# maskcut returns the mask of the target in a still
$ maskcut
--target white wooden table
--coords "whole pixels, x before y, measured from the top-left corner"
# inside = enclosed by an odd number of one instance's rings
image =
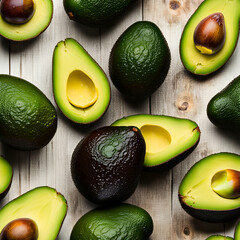
[[[0,204],[2,206],[19,195],[33,188],[46,185],[55,188],[65,196],[68,202],[69,209],[58,239],[68,240],[73,226],[80,217],[95,206],[83,198],[73,184],[70,172],[70,162],[72,153],[79,140],[92,130],[101,126],[108,125],[119,118],[132,114],[143,113],[172,115],[178,117],[190,118],[199,124],[202,132],[201,140],[197,148],[188,158],[173,169],[163,173],[150,174],[144,173],[140,183],[135,193],[127,202],[141,206],[152,215],[154,222],[154,231],[151,240],[203,240],[210,235],[217,233],[232,236],[235,222],[228,224],[210,224],[193,219],[182,210],[178,200],[178,189],[180,181],[188,170],[195,162],[208,155],[222,151],[234,152],[240,154],[239,141],[230,134],[220,131],[211,124],[206,115],[206,106],[211,97],[223,88],[235,77],[239,75],[240,46],[238,46],[233,56],[224,68],[215,74],[208,77],[197,77],[186,72],[180,60],[179,51],[179,43],[182,30],[187,20],[201,2],[201,0],[178,0],[174,1],[164,0],[149,0],[137,1],[121,19],[113,26],[107,29],[89,28],[73,22],[69,20],[63,8],[62,0],[54,0],[54,16],[51,24],[44,34],[33,40],[21,43],[10,42],[4,39],[0,39],[0,73],[7,73],[24,78],[39,87],[55,105],[52,90],[52,52],[58,41],[71,37],[79,41],[108,74],[108,62],[110,50],[117,39],[124,30],[133,23],[140,20],[149,20],[155,22],[160,28],[168,41],[171,51],[172,59],[170,71],[163,85],[148,99],[139,105],[129,103],[123,99],[116,89],[112,86],[112,101],[106,114],[96,123],[89,126],[80,126],[72,123],[68,120],[58,111],[59,120],[57,132],[52,141],[43,149],[31,152],[20,152],[5,146],[1,146],[1,152],[12,164],[14,168],[14,179],[9,193]]]

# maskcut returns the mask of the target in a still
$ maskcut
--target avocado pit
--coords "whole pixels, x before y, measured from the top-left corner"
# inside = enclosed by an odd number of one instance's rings
[[[0,7],[0,11],[1,15],[4,20],[5,21],[11,24],[23,24],[29,21],[33,16],[35,11],[35,7],[34,2],[33,0],[2,0],[1,3]]]
[[[98,97],[98,92],[92,79],[83,72],[79,70],[74,70],[76,71],[71,72],[68,78],[67,83],[67,97],[69,102],[74,106],[78,108],[87,108],[93,105],[97,101]]]

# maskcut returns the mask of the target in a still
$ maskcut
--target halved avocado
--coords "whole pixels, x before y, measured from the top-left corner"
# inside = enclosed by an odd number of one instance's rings
[[[37,224],[38,230],[39,235],[38,240],[52,240],[56,239],[61,227],[67,212],[67,203],[63,195],[59,193],[54,189],[47,187],[40,187],[32,190],[24,194],[5,205],[0,211],[0,233],[6,225],[15,219],[28,218],[32,220]]]
[[[192,216],[204,221],[213,222],[223,222],[232,220],[235,217],[239,216],[240,212],[240,197],[236,198],[228,198],[220,196],[217,192],[216,188],[212,185],[214,176],[221,171],[231,169],[231,170],[240,171],[240,156],[232,153],[217,153],[209,156],[201,160],[194,165],[188,172],[183,179],[180,185],[179,190],[179,199],[182,206],[185,211]],[[225,176],[224,174],[220,179]]]
[[[235,229],[234,238],[236,240],[240,240],[240,223],[239,221]]]
[[[110,102],[110,86],[106,75],[100,67],[77,41],[73,39],[67,39],[64,41],[59,42],[55,48],[53,58],[53,90],[55,99],[58,106],[65,116],[74,122],[84,124],[93,122],[99,119],[107,109]]]
[[[36,37],[44,31],[49,25],[51,21],[53,13],[53,4],[52,0],[34,0],[34,7],[35,9],[33,17],[27,22],[22,24],[11,24],[7,22],[0,15],[0,35],[1,35],[5,38],[15,41],[22,41],[34,38]]]
[[[239,32],[240,10],[240,0],[205,0],[198,8],[188,21],[183,31],[180,44],[180,53],[182,62],[186,69],[194,74],[201,75],[207,75],[215,71],[224,65],[231,56],[237,44]],[[216,53],[211,55],[202,54],[195,46],[194,41],[194,32],[198,24],[204,19],[210,15],[215,13],[222,13],[224,17],[226,30],[226,38],[225,43],[222,49]]]
[[[168,169],[172,167],[181,161],[189,154],[193,151],[199,141],[200,135],[200,131],[198,125],[194,122],[190,120],[177,118],[168,116],[154,115],[133,115],[131,116],[125,117],[114,122],[111,126],[135,126],[139,128],[145,140],[146,144],[146,153],[144,163],[144,167],[157,167],[161,170]]]
[[[4,198],[8,192],[10,188],[12,182],[13,172],[13,171],[12,167],[9,162],[5,160],[1,155],[0,157],[0,200]]]
[[[209,237],[205,240],[235,240],[231,237],[228,237],[219,235],[214,235]]]

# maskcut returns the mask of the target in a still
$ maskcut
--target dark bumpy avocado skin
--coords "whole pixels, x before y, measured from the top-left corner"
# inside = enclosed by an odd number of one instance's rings
[[[229,85],[211,99],[207,107],[207,114],[210,121],[215,125],[220,128],[226,129],[239,132],[240,130],[240,76],[239,76],[233,80]]]
[[[111,240],[115,239],[120,240],[147,240],[153,231],[153,222],[151,216],[143,209],[139,207],[133,205],[127,204],[119,204],[119,205],[107,207],[103,207],[95,209],[89,212],[80,218],[74,227],[71,234],[70,240],[89,240],[98,239]]]
[[[1,94],[0,103],[0,139],[5,143],[17,149],[24,150],[31,150],[38,149],[45,146],[52,138],[56,132],[57,124],[57,116],[55,108],[42,92],[32,84],[22,79],[7,75],[0,75],[0,96]]]
[[[163,82],[169,70],[171,58],[168,45],[163,35],[158,27],[154,23],[146,21],[141,21],[130,26],[120,37],[115,44],[110,54],[109,69],[112,81],[116,88],[124,95],[130,98],[142,98],[150,96]]]
[[[101,128],[94,131],[84,138],[80,142],[75,149],[72,157],[71,170],[73,180],[76,186],[82,195],[90,201],[97,203],[105,203],[122,201],[130,197],[136,189],[140,176],[143,165],[146,148],[145,142],[139,129],[135,127],[115,127],[111,126]]]
[[[121,0],[123,1],[115,0],[65,0],[63,1],[64,7],[66,12],[70,18],[71,19],[77,22],[90,26],[97,27],[100,25],[104,25],[109,24],[114,20],[123,12],[126,10],[130,3],[131,3],[137,0]]]

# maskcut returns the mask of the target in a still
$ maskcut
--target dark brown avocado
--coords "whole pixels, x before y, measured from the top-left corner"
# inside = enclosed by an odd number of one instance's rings
[[[139,129],[133,126],[127,127],[116,127],[110,126],[100,128],[90,133],[90,134],[80,141],[73,153],[71,164],[71,171],[73,180],[80,193],[88,200],[95,203],[106,203],[119,202],[125,200],[131,196],[137,187],[143,165],[146,148],[144,139]]]

